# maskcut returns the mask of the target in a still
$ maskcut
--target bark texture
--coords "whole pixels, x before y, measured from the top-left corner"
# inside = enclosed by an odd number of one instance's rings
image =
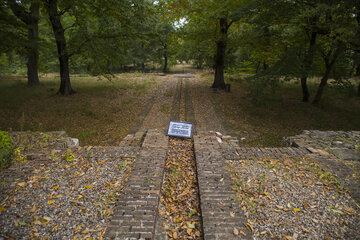
[[[307,80],[313,61],[315,50],[315,48],[317,33],[312,31],[310,39],[309,47],[305,56],[303,64],[303,67],[301,79],[301,83],[303,96],[302,101],[305,102],[309,102],[310,95],[307,84]]]
[[[225,89],[224,72],[225,65],[225,61],[227,37],[228,28],[229,28],[231,24],[228,24],[228,19],[226,18],[220,18],[219,20],[220,32],[220,36],[216,43],[217,49],[215,59],[215,72],[214,81],[212,85],[212,89],[213,88]]]
[[[331,60],[330,61],[331,55],[331,53],[330,53],[324,58],[325,66],[325,71],[318,88],[317,92],[313,101],[313,104],[318,104],[320,101],[324,90],[327,84],[327,82],[336,60],[342,49],[342,46],[339,44],[334,53]]]
[[[358,89],[357,93],[359,98],[360,96],[360,66],[359,64],[356,68],[356,75],[359,80]]]
[[[58,94],[65,95],[69,95],[75,93],[72,89],[70,80],[69,71],[69,55],[67,51],[66,43],[66,39],[64,34],[65,30],[62,25],[61,20],[61,15],[58,11],[58,5],[57,0],[48,0],[48,11],[50,20],[54,34],[56,42],[57,48],[60,67],[60,80],[61,80],[59,89]]]
[[[39,11],[39,5],[40,7],[39,1],[35,0],[31,2],[29,12],[21,5],[15,0],[12,0],[8,2],[11,9],[15,16],[16,16],[23,22],[27,25],[28,33],[28,41],[26,44],[27,66],[27,70],[28,86],[36,86],[40,85],[38,74],[39,45],[38,44],[38,33]]]
[[[163,73],[166,73],[168,69],[167,70],[168,60],[167,51],[168,53],[167,49],[167,45],[165,42],[163,50],[164,62]]]

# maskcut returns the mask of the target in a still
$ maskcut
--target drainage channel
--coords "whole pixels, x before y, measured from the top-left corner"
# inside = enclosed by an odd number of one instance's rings
[[[196,164],[194,150],[194,144],[192,139],[174,138],[170,137],[166,160],[160,200],[159,213],[156,226],[155,235],[155,239],[203,239],[201,210],[200,206]],[[177,92],[180,96],[178,105],[179,109],[179,117],[177,120],[183,121],[190,120],[187,116],[193,116],[192,104],[189,103],[189,85],[183,78]]]

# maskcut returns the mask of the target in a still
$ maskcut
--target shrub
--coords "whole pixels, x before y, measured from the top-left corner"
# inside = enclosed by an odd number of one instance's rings
[[[12,159],[13,149],[13,145],[12,140],[8,135],[6,131],[1,131],[0,129],[0,171],[6,167],[11,163]]]

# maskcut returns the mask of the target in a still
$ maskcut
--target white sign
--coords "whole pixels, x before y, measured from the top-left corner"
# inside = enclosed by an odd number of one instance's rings
[[[188,138],[192,138],[193,132],[193,123],[190,123],[178,121],[170,121],[169,124],[167,134],[167,136],[171,136]]]

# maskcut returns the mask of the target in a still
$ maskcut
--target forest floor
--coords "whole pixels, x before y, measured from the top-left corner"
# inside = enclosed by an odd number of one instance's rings
[[[68,97],[63,97],[56,94],[59,84],[59,76],[55,74],[45,74],[40,78],[41,86],[36,88],[27,88],[25,77],[0,77],[0,109],[1,113],[0,124],[2,130],[25,131],[42,131],[65,130],[70,136],[78,138],[83,145],[118,145],[128,132],[134,121],[152,96],[157,87],[165,82],[167,77],[137,73],[125,74],[116,75],[110,79],[85,75],[75,75],[71,76],[72,86],[77,93]]]
[[[307,129],[326,130],[360,130],[360,98],[356,94],[356,87],[344,88],[333,85],[328,86],[325,91],[321,102],[317,105],[301,102],[302,96],[300,83],[296,81],[284,82],[278,86],[275,92],[266,92],[256,91],[256,86],[243,75],[228,75],[227,82],[231,84],[231,93],[221,91],[217,94],[212,94],[211,96],[217,110],[224,114],[233,130],[233,134],[241,138],[245,138],[242,143],[246,146],[253,146],[274,147],[285,146],[284,137],[296,135]],[[316,92],[319,79],[309,79],[309,84],[310,93],[314,96]],[[203,74],[204,84],[211,85],[214,77],[210,74]]]
[[[62,97],[55,95],[58,88],[58,76],[51,74],[44,74],[40,79],[42,85],[38,88],[27,88],[25,77],[0,77],[0,125],[2,130],[25,131],[41,131],[64,130],[70,136],[78,138],[83,145],[117,145],[128,132],[150,99],[159,94],[163,95],[163,99],[159,99],[156,119],[164,119],[161,114],[166,115],[171,109],[171,99],[174,92],[174,85],[168,90],[162,90],[158,91],[160,86],[166,82],[171,85],[171,75],[165,76],[160,76],[156,74],[127,73],[115,75],[111,80],[85,75],[72,75],[72,86],[77,93],[69,97]],[[233,135],[242,138],[244,146],[265,146],[269,147],[286,146],[283,137],[293,136],[306,129],[329,130],[360,130],[360,98],[356,96],[356,89],[342,88],[331,86],[326,89],[321,103],[316,106],[310,103],[301,102],[301,90],[298,82],[286,82],[280,85],[275,93],[256,94],[250,91],[254,86],[242,76],[230,75],[226,77],[226,81],[231,84],[231,93],[220,91],[214,95],[209,89],[214,76],[209,72],[198,74],[199,80],[193,83],[199,91],[194,97],[200,99],[210,99],[220,117],[224,114],[225,120],[221,123],[230,127]],[[309,84],[310,91],[314,95],[317,83],[314,79]],[[189,70],[179,68],[179,72]],[[206,107],[200,111],[210,111]],[[195,109],[198,104],[194,103]]]

